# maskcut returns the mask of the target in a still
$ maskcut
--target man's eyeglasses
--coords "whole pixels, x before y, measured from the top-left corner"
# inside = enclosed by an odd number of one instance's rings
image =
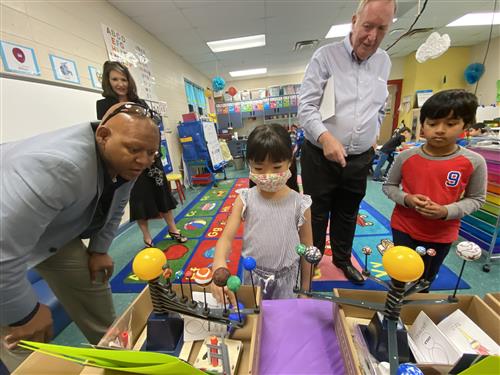
[[[103,125],[107,122],[113,117],[120,113],[126,113],[128,114],[151,118],[155,123],[155,124],[159,124],[161,122],[161,118],[159,114],[153,110],[144,105],[137,103],[131,104],[133,103],[126,103],[116,109],[100,124]]]

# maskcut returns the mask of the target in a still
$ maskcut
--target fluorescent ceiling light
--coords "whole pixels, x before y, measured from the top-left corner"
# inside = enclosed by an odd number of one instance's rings
[[[500,24],[500,12],[496,12],[494,13],[490,12],[488,13],[470,13],[463,16],[454,21],[447,25],[447,27],[466,26],[491,25],[492,23],[496,25],[496,24]]]
[[[266,45],[265,34],[249,36],[216,41],[207,42],[208,47],[215,53],[220,52],[258,47]]]
[[[267,72],[267,68],[257,68],[255,69],[251,69],[236,71],[230,72],[231,77],[239,77],[253,75],[262,74],[266,74]]]
[[[325,37],[326,39],[330,38],[343,37],[349,34],[351,30],[351,23],[345,23],[347,24],[332,25],[329,31]],[[393,23],[397,21],[397,18],[393,18]]]
[[[329,31],[325,37],[326,39],[331,38],[341,37],[345,36],[350,33],[351,29],[351,22],[346,24],[332,25]]]

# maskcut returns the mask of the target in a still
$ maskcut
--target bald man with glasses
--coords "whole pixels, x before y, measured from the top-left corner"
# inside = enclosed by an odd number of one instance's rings
[[[1,216],[0,241],[0,311],[1,359],[11,371],[29,354],[15,347],[21,338],[47,343],[52,337],[52,317],[49,308],[39,302],[36,294],[27,278],[27,270],[34,267],[48,284],[72,319],[82,331],[90,343],[96,344],[116,317],[108,281],[113,272],[113,262],[107,252],[116,233],[135,179],[152,164],[157,153],[159,138],[154,111],[135,103],[119,103],[110,108],[100,125],[86,123],[38,135],[27,139],[0,145],[1,167],[2,171],[0,212]],[[89,239],[88,248],[82,243],[82,239]]]

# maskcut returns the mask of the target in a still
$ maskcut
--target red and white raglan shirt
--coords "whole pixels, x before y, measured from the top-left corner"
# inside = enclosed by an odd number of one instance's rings
[[[414,148],[402,152],[396,159],[383,186],[384,193],[396,203],[391,219],[392,228],[410,235],[413,239],[427,242],[444,243],[451,243],[457,239],[460,223],[459,219],[479,209],[485,200],[487,181],[487,175],[486,162],[482,156],[472,151],[459,146],[458,150],[450,155],[439,157],[430,156],[424,152],[422,147]],[[445,206],[448,211],[447,217],[441,220],[429,219],[421,215],[414,209],[407,207],[404,202],[406,194],[423,194],[436,203]]]

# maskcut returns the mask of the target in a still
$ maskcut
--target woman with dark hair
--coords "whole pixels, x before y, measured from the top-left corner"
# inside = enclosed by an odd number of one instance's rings
[[[148,220],[161,216],[168,225],[169,235],[180,243],[185,243],[187,239],[176,226],[173,213],[177,203],[171,192],[170,184],[166,178],[160,156],[157,157],[151,166],[144,171],[138,178],[131,192],[130,201],[130,221],[136,220],[143,235],[144,244],[150,247],[154,246],[148,224]],[[107,110],[113,105],[119,102],[134,102],[147,107],[146,102],[138,97],[135,82],[127,67],[119,62],[111,61],[106,61],[103,66],[102,86],[104,99],[97,101],[96,106],[98,119],[102,119]]]

